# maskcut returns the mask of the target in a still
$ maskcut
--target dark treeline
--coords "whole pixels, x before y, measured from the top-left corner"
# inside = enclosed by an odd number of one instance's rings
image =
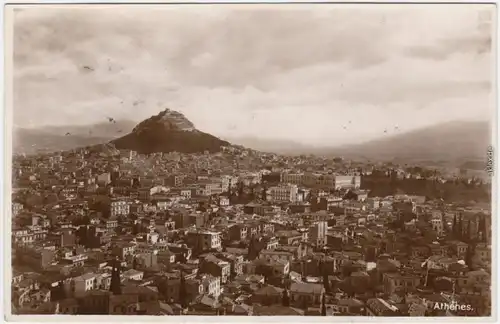
[[[360,188],[370,190],[370,197],[383,197],[393,195],[400,193],[415,195],[425,196],[429,199],[442,199],[449,202],[462,201],[491,202],[491,185],[479,183],[468,183],[464,181],[448,181],[444,183],[430,179],[419,179],[411,178],[399,179],[394,177],[368,176],[363,175]]]

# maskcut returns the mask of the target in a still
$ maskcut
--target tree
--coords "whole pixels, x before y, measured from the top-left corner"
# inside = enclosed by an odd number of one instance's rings
[[[233,281],[237,275],[236,271],[235,270],[235,262],[231,262],[230,267],[230,281]]]
[[[458,239],[462,239],[463,235],[463,226],[462,215],[460,215],[458,219],[457,232],[457,237]]]
[[[263,188],[261,197],[263,201],[267,201],[267,189],[265,185]]]
[[[66,292],[64,288],[64,286],[62,282],[59,282],[55,289],[54,288],[54,292],[51,298],[52,298],[53,301],[57,301],[61,300],[66,299]]]
[[[480,225],[479,230],[481,234],[480,239],[482,242],[486,242],[487,240],[488,235],[487,224],[486,216],[484,216],[480,218]]]
[[[464,240],[469,241],[470,241],[471,237],[471,221],[470,218],[467,222],[466,231],[464,235]]]
[[[238,192],[238,197],[241,198],[244,194],[244,184],[240,179],[237,184]]]
[[[319,267],[320,271],[322,275],[323,280],[323,284],[325,291],[326,294],[330,293],[330,285],[329,281],[328,274],[325,263],[322,261],[321,260]]]
[[[282,305],[286,307],[289,307],[290,305],[290,300],[288,291],[285,287],[285,289],[282,294]]]
[[[472,270],[474,266],[474,256],[475,244],[469,244],[466,251],[465,259],[464,261],[471,271]]]
[[[252,260],[254,259],[255,251],[254,243],[254,239],[252,238],[251,238],[248,245],[247,259],[251,261]]]
[[[186,263],[187,262],[185,253],[180,253],[178,256],[178,262],[182,264]]]
[[[112,272],[111,276],[110,291],[115,295],[120,295],[121,293],[121,285],[120,270],[121,266],[119,261],[114,259]]]
[[[433,285],[434,289],[438,292],[442,292],[445,291],[451,292],[453,288],[453,283],[450,278],[446,277],[438,277],[434,279]]]
[[[256,274],[261,275],[264,277],[264,282],[266,285],[269,281],[269,279],[273,277],[273,273],[272,269],[269,264],[265,263],[261,263],[260,261],[256,261],[259,262],[256,266],[255,271]]]
[[[165,278],[167,279],[162,278],[158,279],[156,283],[156,286],[160,295],[163,299],[165,301],[168,303],[169,302],[168,285],[168,277]]]
[[[251,188],[251,189],[249,197],[249,198],[252,202],[254,200],[256,196],[255,195],[255,189],[253,185]]]
[[[457,224],[458,226],[457,221],[457,215],[455,214],[453,218],[452,233],[454,237],[457,237]]]
[[[187,296],[187,292],[185,280],[183,271],[181,269],[180,285],[179,290],[179,294],[180,304],[183,309],[186,309],[188,306]]]
[[[250,239],[250,240],[248,248],[248,252],[247,259],[251,261],[256,259],[259,255],[261,250],[262,250],[260,242],[255,238],[254,237]]]
[[[325,293],[329,294],[331,292],[329,278],[328,279],[328,274],[325,270],[323,273],[323,283],[325,291]]]
[[[307,311],[309,307],[308,298],[307,296],[302,296],[302,309],[305,311]]]
[[[341,271],[344,278],[350,277],[351,274],[355,271],[355,267],[351,264],[347,264],[343,266]]]
[[[321,316],[326,316],[326,300],[325,293],[323,293],[321,297]]]

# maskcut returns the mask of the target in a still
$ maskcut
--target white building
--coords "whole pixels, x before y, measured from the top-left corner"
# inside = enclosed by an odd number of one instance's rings
[[[110,212],[111,217],[115,217],[119,215],[128,216],[130,213],[130,205],[131,203],[125,199],[115,199],[111,201]]]
[[[356,189],[360,187],[361,183],[361,178],[360,176],[350,175],[336,175],[334,179],[335,188],[338,189],[347,189],[352,188]]]
[[[221,288],[220,284],[221,282],[221,278],[219,277],[215,277],[211,275],[205,275],[202,279],[202,284],[205,292],[209,295],[217,298],[221,293]]]
[[[298,198],[298,189],[297,185],[282,185],[278,186],[270,187],[268,190],[269,196],[268,194],[268,199],[275,202],[296,202]]]

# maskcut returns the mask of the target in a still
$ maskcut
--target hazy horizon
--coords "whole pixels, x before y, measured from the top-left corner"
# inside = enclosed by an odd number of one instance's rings
[[[386,129],[390,135],[453,121],[491,121],[493,117],[494,56],[492,52],[492,27],[485,23],[484,12],[494,15],[494,6],[486,5],[344,5],[283,5],[255,6],[253,10],[231,5],[175,5],[115,6],[79,8],[74,6],[26,8],[14,13],[14,123],[17,127],[30,128],[98,123],[110,116],[118,120],[140,121],[168,107],[181,112],[201,130],[223,138],[252,137],[286,140],[318,146],[360,143],[380,138]]]

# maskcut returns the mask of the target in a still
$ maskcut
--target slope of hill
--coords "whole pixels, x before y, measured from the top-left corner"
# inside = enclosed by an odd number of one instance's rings
[[[491,130],[488,122],[451,122],[371,141],[366,143],[333,148],[310,147],[293,141],[279,140],[268,140],[256,138],[227,138],[230,142],[261,151],[292,155],[305,154],[313,154],[325,156],[342,156],[346,158],[359,159],[381,160],[405,163],[415,163],[419,162],[446,166],[452,163],[455,167],[482,170],[485,162],[487,147],[491,142]],[[132,149],[142,153],[178,151],[188,153],[208,151],[217,153],[221,147],[231,145],[227,141],[197,130],[183,114],[167,109],[157,115],[143,121],[134,127],[135,123],[131,121],[116,121],[83,126],[68,126],[46,127],[42,129],[15,129],[13,141],[15,153],[28,153],[57,151],[110,142],[118,148]]]
[[[110,142],[118,149],[130,149],[145,154],[157,152],[170,152],[175,151],[185,153],[195,153],[207,151],[212,152],[219,152],[223,146],[229,146],[230,143],[211,135],[197,130],[191,122],[180,113],[169,109],[166,109],[157,115],[143,121],[136,126],[131,133]]]
[[[24,153],[28,154],[37,153],[59,151],[73,149],[79,147],[94,145],[108,142],[120,136],[129,132],[134,127],[135,123],[128,120],[120,120],[113,122],[108,122],[86,125],[49,126],[37,129],[17,128],[13,130],[13,149],[14,153]]]
[[[77,135],[62,136],[60,135],[48,134],[34,130],[22,130],[18,135],[14,137],[13,144],[13,153],[20,153],[30,154],[41,153],[45,153],[68,150],[78,147],[87,146],[102,143],[109,141],[109,138],[81,136]]]
[[[450,161],[463,163],[467,161],[484,161],[486,158],[487,147],[491,142],[491,129],[489,123],[485,122],[451,122],[433,126],[386,138],[376,140],[361,144],[342,147],[330,150],[331,154],[349,157],[363,156],[375,160],[418,161]]]
[[[224,139],[236,145],[240,145],[249,148],[263,152],[270,152],[279,154],[290,155],[295,155],[308,154],[315,149],[307,145],[293,141],[285,140],[269,140],[256,137],[224,137]]]

